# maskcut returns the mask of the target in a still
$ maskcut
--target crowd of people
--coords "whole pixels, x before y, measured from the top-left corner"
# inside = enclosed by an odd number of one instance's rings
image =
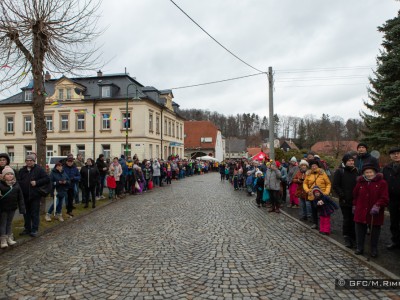
[[[370,234],[370,255],[375,258],[378,254],[378,244],[385,208],[389,208],[392,243],[386,247],[390,250],[400,248],[400,147],[391,148],[389,152],[391,162],[382,168],[377,159],[370,154],[366,144],[360,142],[356,152],[345,154],[339,167],[332,174],[327,165],[319,156],[312,152],[299,159],[292,157],[288,163],[284,161],[267,161],[229,160],[220,164],[195,160],[183,160],[178,157],[169,157],[166,161],[157,159],[140,161],[136,155],[132,157],[122,155],[109,160],[100,154],[96,161],[90,158],[84,160],[80,154],[75,159],[71,153],[64,161],[57,162],[49,174],[37,164],[35,155],[27,155],[24,166],[17,172],[10,167],[10,157],[4,153],[0,153],[0,248],[5,248],[16,243],[12,233],[12,222],[17,208],[24,217],[24,230],[19,234],[37,237],[39,228],[41,199],[48,194],[56,198],[55,205],[51,205],[44,219],[50,222],[54,212],[57,220],[63,221],[62,210],[65,202],[66,215],[73,218],[73,211],[81,202],[85,208],[95,208],[97,200],[107,198],[114,201],[129,195],[139,195],[155,188],[171,184],[173,180],[181,180],[188,176],[204,174],[212,170],[219,170],[221,181],[230,181],[235,191],[242,190],[249,196],[256,195],[255,202],[258,207],[269,206],[269,212],[280,213],[282,204],[287,202],[289,208],[299,208],[300,220],[312,222],[311,228],[318,229],[321,234],[329,235],[331,231],[331,215],[340,208],[343,217],[342,230],[345,247],[355,248],[355,254],[363,254],[366,234]],[[332,191],[337,196],[338,202],[332,197]]]
[[[312,223],[311,228],[316,229],[322,234],[327,235],[331,234],[331,216],[335,211],[340,209],[343,217],[342,226],[342,233],[345,246],[349,248],[355,248],[355,255],[363,254],[366,234],[370,234],[370,255],[375,258],[378,254],[378,246],[381,228],[383,224],[385,207],[389,207],[392,241],[386,248],[392,250],[400,247],[400,147],[395,147],[389,150],[391,162],[383,167],[379,166],[379,161],[368,152],[368,146],[364,143],[359,143],[356,151],[344,154],[341,163],[332,174],[327,164],[315,152],[310,152],[300,159],[292,157],[289,162],[264,160],[263,161],[229,160],[219,166],[220,177],[221,181],[229,180],[235,190],[244,190],[249,197],[255,195],[255,204],[259,207],[265,206],[269,208],[268,212],[280,213],[281,205],[287,202],[288,208],[299,208],[299,217],[303,222],[308,220]]]
[[[24,217],[24,229],[19,235],[38,236],[40,221],[40,211],[41,199],[49,195],[55,199],[45,214],[45,220],[51,222],[54,213],[56,221],[64,222],[62,211],[65,203],[66,215],[70,218],[74,217],[73,211],[77,205],[82,204],[84,208],[88,208],[90,203],[92,208],[96,208],[96,201],[107,197],[111,201],[123,198],[127,195],[139,195],[155,188],[169,185],[175,180],[181,180],[189,176],[204,174],[216,167],[213,163],[204,161],[181,159],[177,156],[172,156],[165,160],[154,159],[139,161],[137,156],[126,156],[115,157],[111,160],[107,159],[101,153],[95,162],[92,158],[83,159],[82,155],[78,154],[76,158],[70,153],[66,159],[58,161],[48,175],[43,167],[36,164],[36,155],[27,155],[24,166],[17,172],[10,167],[10,159],[7,153],[0,153],[0,248],[6,248],[16,243],[12,232],[12,222],[17,208]]]

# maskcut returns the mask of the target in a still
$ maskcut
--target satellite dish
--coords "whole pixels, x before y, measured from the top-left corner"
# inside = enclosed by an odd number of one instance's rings
[[[372,150],[374,151],[371,151],[371,156],[375,157],[373,158],[379,159],[380,156],[380,152],[376,150]]]

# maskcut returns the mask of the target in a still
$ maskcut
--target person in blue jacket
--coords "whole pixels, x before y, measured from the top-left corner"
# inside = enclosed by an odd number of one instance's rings
[[[72,212],[75,207],[73,205],[74,198],[75,184],[79,183],[79,182],[81,178],[78,168],[74,165],[74,160],[73,156],[70,156],[65,163],[64,168],[64,170],[70,180],[68,185],[67,188],[67,201],[66,205],[67,213],[69,217],[73,217],[74,216]]]
[[[54,189],[57,193],[56,213],[56,217],[60,222],[64,221],[62,214],[62,207],[64,200],[67,196],[67,192],[70,181],[68,176],[63,169],[62,163],[56,163],[54,168],[50,174],[50,181],[52,182],[53,188],[51,195],[54,197]],[[52,220],[51,215],[54,209],[54,204],[53,202],[45,216],[45,220],[49,222]]]

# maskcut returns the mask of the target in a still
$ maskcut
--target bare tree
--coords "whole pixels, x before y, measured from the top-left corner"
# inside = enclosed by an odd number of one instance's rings
[[[92,70],[100,67],[95,65],[99,60],[99,54],[93,42],[102,32],[97,26],[98,17],[96,13],[101,3],[99,0],[0,0],[0,64],[3,71],[0,75],[0,92],[22,83],[26,77],[32,76],[33,80],[32,99],[35,124],[36,144],[38,162],[42,167],[45,163],[47,130],[44,115],[45,100],[47,95],[44,86],[44,70],[60,74],[72,74],[84,70]]]

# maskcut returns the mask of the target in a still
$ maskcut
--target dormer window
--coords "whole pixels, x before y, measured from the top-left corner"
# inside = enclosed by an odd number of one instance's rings
[[[26,90],[28,91],[25,91],[25,101],[32,101],[32,92],[30,90]]]
[[[102,89],[102,97],[105,98],[111,97],[111,86],[103,86]]]
[[[71,100],[72,98],[71,92],[72,92],[71,88],[67,88],[66,91],[66,100]]]
[[[64,98],[64,90],[63,89],[59,89],[58,92],[58,98],[59,100],[63,100]]]

